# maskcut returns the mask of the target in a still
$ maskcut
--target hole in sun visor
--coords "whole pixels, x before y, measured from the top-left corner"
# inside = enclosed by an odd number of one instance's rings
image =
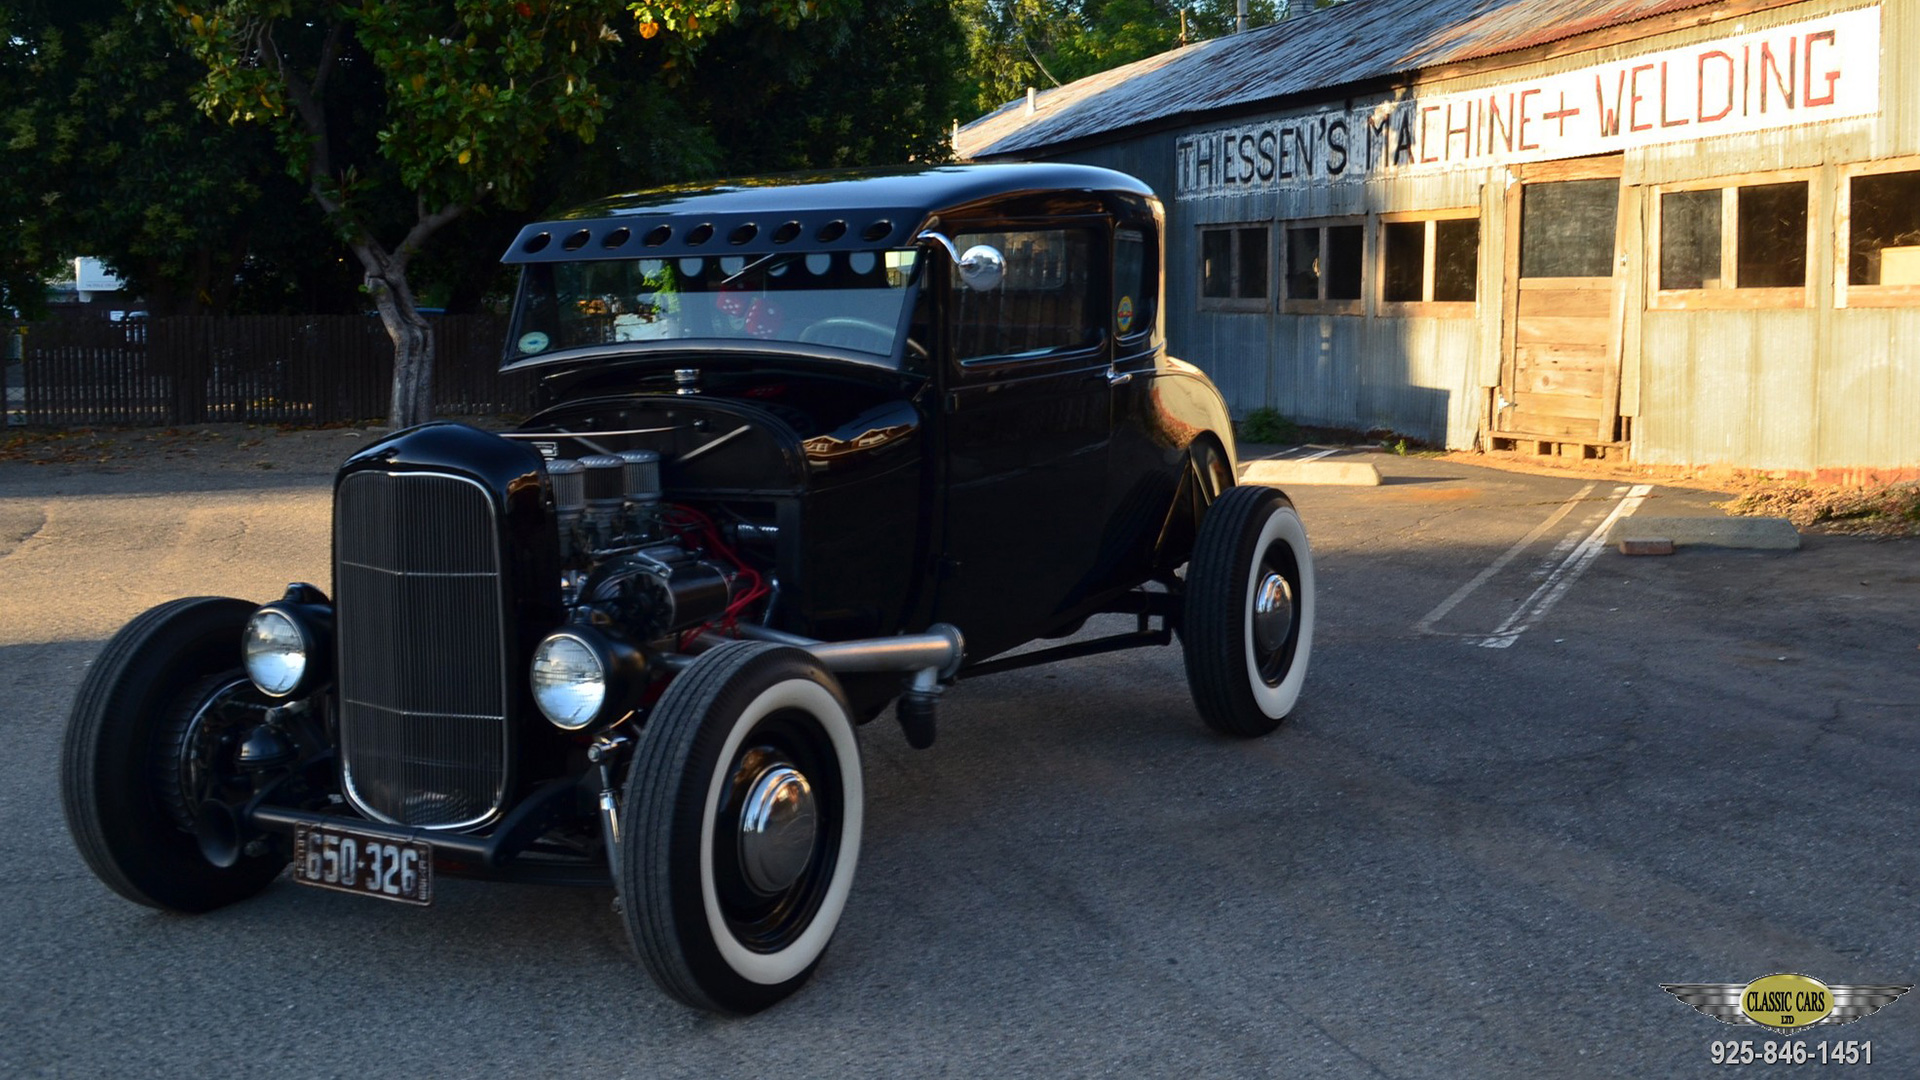
[[[881,219],[870,224],[862,233],[863,239],[868,242],[877,242],[886,238],[893,230],[892,221],[885,219]]]
[[[714,227],[710,224],[704,223],[697,226],[686,235],[686,243],[690,246],[697,246],[705,243],[714,235]]]
[[[788,221],[777,228],[771,237],[775,244],[783,244],[793,241],[800,233],[802,227],[798,221]]]
[[[755,223],[744,223],[733,229],[729,235],[728,242],[733,245],[741,245],[749,242],[757,235],[758,229]]]
[[[835,241],[844,236],[848,228],[844,221],[835,220],[827,223],[821,227],[816,235],[816,240],[823,243]]]
[[[610,249],[615,249],[625,246],[631,238],[631,231],[626,228],[620,228],[613,231],[603,238],[602,243],[603,248]]]
[[[545,232],[541,232],[527,239],[522,246],[522,252],[529,254],[538,253],[546,248],[551,242],[551,235]]]
[[[648,232],[643,239],[643,243],[649,247],[658,247],[666,243],[673,233],[670,225],[660,225]]]
[[[563,243],[563,248],[568,251],[575,251],[585,246],[592,236],[590,230],[582,229],[569,236]]]

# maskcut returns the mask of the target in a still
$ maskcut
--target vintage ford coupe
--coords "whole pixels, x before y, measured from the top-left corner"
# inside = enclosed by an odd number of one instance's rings
[[[275,602],[187,598],[146,611],[116,635],[84,679],[64,737],[63,804],[77,848],[104,883],[133,901],[175,911],[205,911],[255,894],[286,870],[306,885],[425,905],[440,874],[612,886],[640,962],[666,992],[698,1008],[749,1013],[791,994],[815,969],[846,905],[861,842],[864,798],[856,727],[892,709],[909,743],[932,745],[937,701],[956,680],[1069,657],[1180,641],[1197,715],[1220,733],[1253,737],[1273,730],[1299,696],[1314,628],[1314,574],[1304,527],[1283,493],[1235,484],[1235,445],[1220,395],[1200,370],[1164,354],[1159,202],[1134,178],[1080,165],[1003,165],[782,178],[628,194],[523,229],[504,258],[522,271],[504,365],[538,375],[538,411],[503,435],[440,422],[397,432],[350,458],[333,484],[332,593],[296,582]],[[1079,634],[1090,615],[1133,615],[1132,629]],[[1009,655],[1038,638],[1074,639]]]

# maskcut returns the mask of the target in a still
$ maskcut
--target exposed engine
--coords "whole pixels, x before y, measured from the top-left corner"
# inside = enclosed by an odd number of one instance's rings
[[[617,627],[634,641],[652,641],[674,634],[687,641],[707,628],[727,628],[773,591],[766,575],[737,554],[711,516],[691,506],[663,501],[658,452],[631,449],[616,454],[549,461],[563,566],[563,599],[574,621]],[[767,527],[741,524],[733,529],[764,531]]]

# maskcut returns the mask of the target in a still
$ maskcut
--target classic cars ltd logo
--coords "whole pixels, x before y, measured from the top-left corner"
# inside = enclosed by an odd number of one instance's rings
[[[1912,985],[1831,985],[1802,974],[1776,972],[1743,984],[1725,983],[1692,983],[1662,984],[1662,988],[1700,1012],[1730,1025],[1757,1025],[1788,1034],[1818,1025],[1844,1025],[1871,1015],[1912,989]]]

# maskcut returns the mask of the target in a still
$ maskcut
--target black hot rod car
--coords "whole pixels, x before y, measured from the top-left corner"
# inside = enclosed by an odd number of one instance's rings
[[[504,365],[538,374],[538,411],[503,435],[440,422],[397,432],[348,459],[334,481],[331,595],[301,582],[265,606],[229,598],[185,598],[145,612],[117,634],[83,680],[64,739],[63,804],[76,845],[97,876],[128,899],[168,910],[203,911],[253,895],[287,869],[302,884],[425,905],[440,874],[611,886],[642,965],[675,998],[712,1010],[751,1012],[790,994],[816,967],[846,903],[862,837],[862,775],[856,728],[890,706],[914,747],[934,742],[936,702],[956,679],[1179,638],[1198,716],[1231,736],[1264,735],[1292,709],[1306,671],[1314,623],[1314,573],[1303,524],[1280,491],[1236,485],[1230,418],[1207,377],[1163,352],[1160,205],[1143,184],[1111,171],[1068,165],[1007,165],[788,178],[623,195],[523,229],[504,258],[522,269]],[[1135,616],[1132,630],[1010,654],[1035,639],[1068,637],[1103,612]]]

